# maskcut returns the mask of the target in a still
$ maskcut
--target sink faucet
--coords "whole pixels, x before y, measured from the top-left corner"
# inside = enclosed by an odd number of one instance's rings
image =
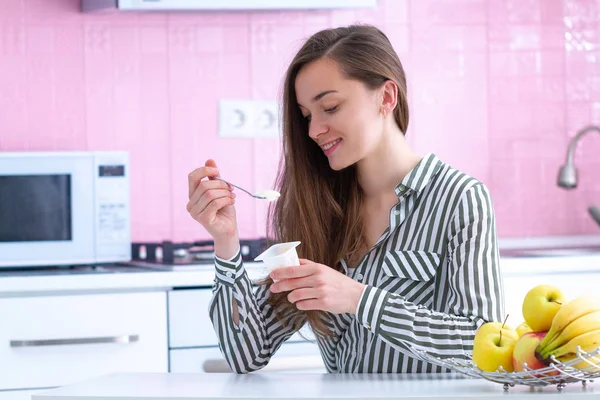
[[[572,189],[577,187],[577,171],[574,162],[574,154],[577,143],[586,133],[593,131],[600,133],[600,127],[594,125],[590,125],[583,128],[571,139],[567,152],[565,164],[560,167],[558,178],[558,186],[567,189]],[[590,215],[600,226],[600,210],[596,205],[591,205],[588,209]]]

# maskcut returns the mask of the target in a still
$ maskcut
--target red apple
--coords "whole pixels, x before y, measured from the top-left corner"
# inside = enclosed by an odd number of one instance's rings
[[[536,358],[535,351],[538,346],[545,336],[547,332],[528,332],[523,334],[516,343],[513,351],[513,355],[512,359],[515,372],[520,372],[524,370],[524,363],[526,363],[528,368],[533,369],[540,369],[548,366]]]

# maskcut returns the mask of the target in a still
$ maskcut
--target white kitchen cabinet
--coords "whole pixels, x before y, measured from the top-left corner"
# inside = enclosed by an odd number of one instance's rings
[[[205,346],[218,346],[218,340],[209,317],[209,311],[208,306],[212,295],[212,291],[209,287],[205,289],[181,290],[169,291],[168,296],[169,324],[169,344],[170,348]]]
[[[162,292],[101,294],[5,298],[0,300],[0,389],[34,388],[60,386],[96,376],[119,371],[142,372],[168,372],[168,354],[166,304],[166,294]]]
[[[269,364],[259,371],[264,372],[283,371],[288,372],[326,372],[319,350],[316,344],[308,342],[304,343],[292,343],[286,342],[276,353],[269,362]],[[196,349],[176,349],[170,351],[170,371],[175,373],[222,372],[229,372],[231,371],[220,351],[219,348],[200,348]]]
[[[223,357],[218,347],[218,340],[209,316],[209,304],[213,291],[209,288],[198,288],[187,290],[176,290],[168,292],[170,365],[170,372],[217,372],[215,371],[205,371],[205,363],[219,370],[229,370]],[[312,332],[305,326],[302,330],[302,335],[313,342],[308,341],[297,333],[284,343],[265,370],[307,370],[316,369],[324,371],[324,366]]]
[[[218,340],[209,317],[209,303],[212,295],[212,291],[209,287],[205,289],[177,290],[169,292],[168,296],[169,310],[169,344],[171,348],[210,346],[218,346]],[[303,327],[301,331],[302,337],[299,332],[295,334],[286,342],[306,342],[307,339],[314,341],[314,336],[308,327]]]

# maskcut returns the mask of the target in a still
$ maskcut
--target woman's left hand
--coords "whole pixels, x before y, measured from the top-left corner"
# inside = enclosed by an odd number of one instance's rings
[[[290,302],[295,304],[299,310],[320,310],[335,313],[355,313],[357,307],[365,285],[352,279],[341,273],[327,266],[304,259],[300,259],[300,265],[276,269],[270,273],[270,277],[278,282],[271,285],[270,291],[274,293],[285,292],[290,292],[287,297]]]

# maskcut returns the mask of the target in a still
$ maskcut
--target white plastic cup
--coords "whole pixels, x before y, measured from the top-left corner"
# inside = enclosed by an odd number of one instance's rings
[[[256,261],[262,261],[265,265],[270,274],[274,269],[298,265],[300,264],[296,249],[296,247],[302,242],[298,241],[293,242],[288,242],[276,244],[270,247],[254,259]]]

